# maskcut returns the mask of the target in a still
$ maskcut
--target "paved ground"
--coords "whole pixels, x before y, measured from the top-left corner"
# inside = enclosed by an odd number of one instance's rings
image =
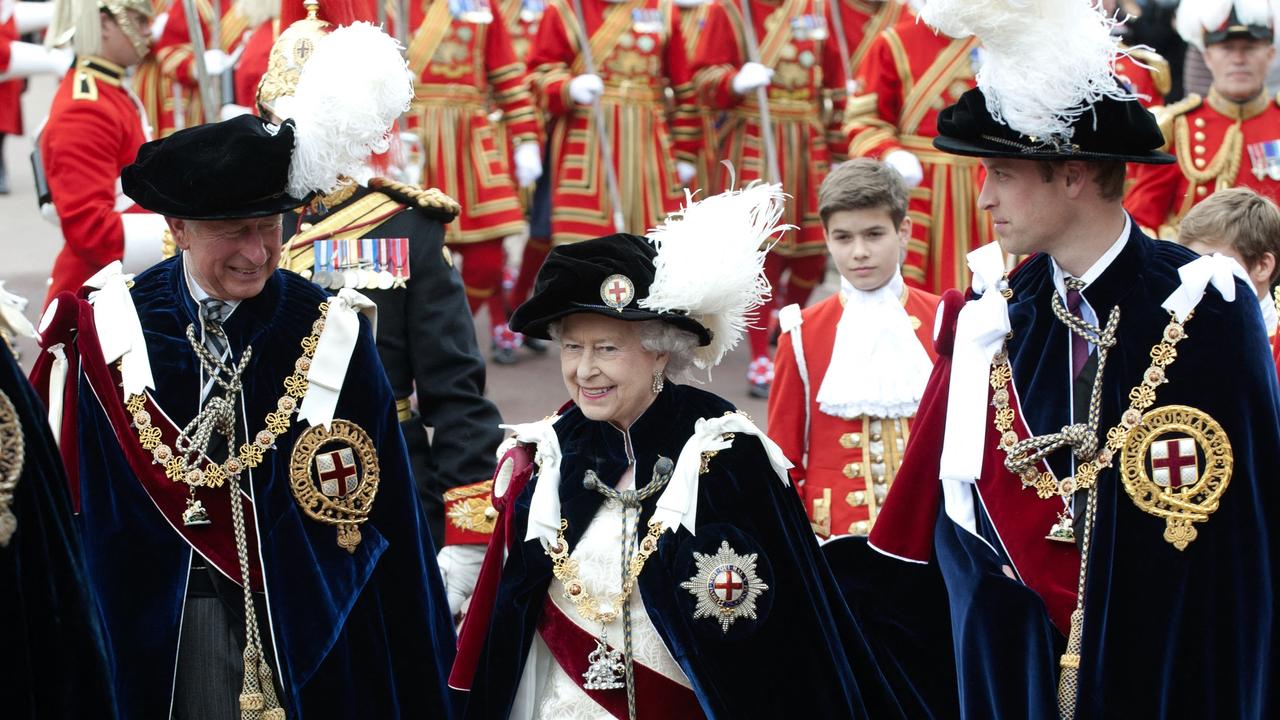
[[[48,272],[62,243],[59,230],[41,218],[37,211],[29,162],[32,140],[28,137],[7,137],[4,146],[4,158],[9,171],[11,195],[0,197],[0,278],[8,289],[30,299],[27,316],[35,323],[44,297]],[[498,406],[507,422],[521,422],[536,419],[552,412],[567,399],[561,379],[555,348],[539,357],[522,350],[521,362],[513,366],[489,366],[488,393]],[[744,346],[725,359],[706,387],[728,399],[750,414],[763,429],[765,423],[766,403],[747,397],[745,377],[749,356]],[[33,134],[45,114],[56,83],[50,78],[35,79],[23,98],[27,133]],[[35,355],[35,347],[28,343],[18,343],[24,367],[29,368]],[[836,285],[830,279],[815,295],[815,299],[828,295]],[[488,333],[478,325],[481,348],[488,350]]]

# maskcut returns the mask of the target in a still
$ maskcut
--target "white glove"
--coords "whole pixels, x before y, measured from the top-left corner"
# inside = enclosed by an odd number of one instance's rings
[[[153,45],[159,42],[162,36],[169,17],[168,11],[157,14],[150,25],[150,33]]]
[[[600,77],[593,74],[583,74],[572,78],[569,83],[569,95],[576,103],[584,105],[592,104],[604,92],[604,86]]]
[[[40,205],[40,214],[43,219],[56,227],[60,227],[60,218],[57,213],[55,205],[52,203],[44,203]]]
[[[541,151],[538,142],[524,142],[516,146],[514,152],[515,172],[518,186],[523,188],[533,185],[543,174]]]
[[[903,178],[908,187],[914,187],[920,184],[924,176],[923,169],[919,160],[913,153],[905,150],[894,150],[884,157],[884,162],[898,172]]]
[[[732,90],[739,95],[745,95],[759,88],[770,85],[774,71],[760,63],[748,62],[742,66],[731,82]]]
[[[443,581],[451,613],[455,617],[461,612],[464,603],[473,594],[486,550],[485,545],[471,544],[469,545],[449,545],[440,550],[437,557],[437,561]]]
[[[211,75],[220,75],[234,65],[234,58],[218,48],[205,51],[203,58],[206,72]]]
[[[686,185],[697,176],[697,169],[694,164],[686,161],[677,160],[676,165],[677,177],[681,185]]]
[[[16,2],[13,6],[13,17],[18,36],[46,29],[52,21],[54,8],[53,3],[45,2]]]
[[[233,103],[227,103],[222,106],[219,113],[220,120],[224,121],[229,120],[242,115],[253,113],[251,108]]]
[[[14,42],[10,44],[11,56],[8,70],[0,74],[0,81],[12,78],[27,77],[46,73],[60,76],[65,74],[74,59],[72,52],[59,48],[47,48],[41,45],[22,42]]]

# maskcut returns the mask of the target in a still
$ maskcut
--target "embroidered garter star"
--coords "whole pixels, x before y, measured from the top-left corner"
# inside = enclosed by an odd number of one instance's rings
[[[693,619],[710,618],[718,620],[725,634],[738,618],[757,619],[756,606],[757,598],[770,587],[759,578],[756,569],[758,554],[738,555],[726,541],[722,540],[718,552],[713,555],[706,555],[697,552],[693,553],[697,569],[692,577],[680,584],[698,600]]]

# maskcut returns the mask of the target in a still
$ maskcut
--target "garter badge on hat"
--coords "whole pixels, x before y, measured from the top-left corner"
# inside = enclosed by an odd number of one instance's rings
[[[630,303],[635,295],[635,287],[633,283],[627,276],[620,274],[615,274],[606,278],[600,287],[600,296],[605,305],[616,310],[620,311]]]
[[[693,595],[697,603],[693,619],[710,618],[718,621],[725,634],[738,618],[757,619],[756,605],[759,598],[770,587],[759,578],[756,568],[758,555],[754,553],[738,555],[727,541],[722,540],[718,552],[712,555],[693,552],[697,568],[695,574],[680,585]]]

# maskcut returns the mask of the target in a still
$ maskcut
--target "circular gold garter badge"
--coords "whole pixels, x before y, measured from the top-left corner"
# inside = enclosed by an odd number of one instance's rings
[[[1121,476],[1126,491],[1141,511],[1166,519],[1164,539],[1182,551],[1198,536],[1193,523],[1206,521],[1219,507],[1219,501],[1229,483],[1233,465],[1232,449],[1222,426],[1204,412],[1188,406],[1172,405],[1149,410],[1130,432],[1121,453]]]
[[[379,483],[379,462],[371,439],[363,429],[348,421],[335,419],[328,430],[322,425],[313,426],[300,435],[293,448],[290,465],[291,488],[296,500],[306,514],[314,520],[337,527],[337,544],[352,554],[361,541],[359,525],[366,521],[372,507]]]

